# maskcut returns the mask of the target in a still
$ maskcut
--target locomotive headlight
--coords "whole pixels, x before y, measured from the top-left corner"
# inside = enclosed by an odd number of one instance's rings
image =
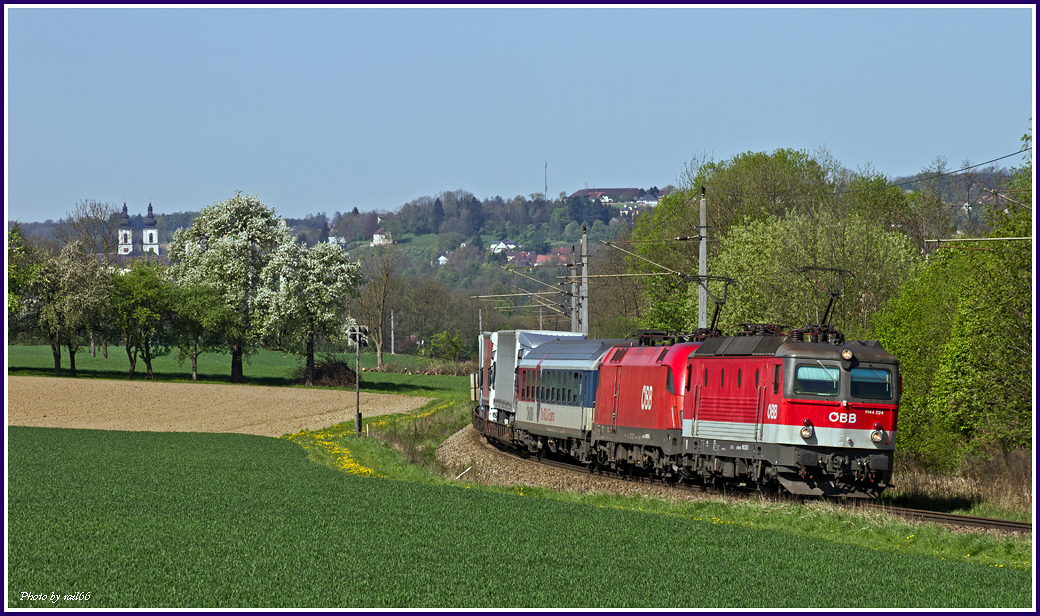
[[[874,430],[871,434],[871,440],[875,443],[880,443],[883,438],[883,430]]]
[[[846,349],[842,349],[841,356],[844,360],[849,361],[853,358],[853,354],[851,350],[846,348]]]
[[[801,438],[808,440],[813,436],[813,428],[811,422],[806,418],[803,422],[803,427],[800,431]]]

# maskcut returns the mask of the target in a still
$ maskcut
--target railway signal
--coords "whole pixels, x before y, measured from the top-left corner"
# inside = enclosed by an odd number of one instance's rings
[[[368,347],[368,342],[369,328],[366,326],[357,327],[353,326],[348,329],[349,335],[349,341],[351,346]]]

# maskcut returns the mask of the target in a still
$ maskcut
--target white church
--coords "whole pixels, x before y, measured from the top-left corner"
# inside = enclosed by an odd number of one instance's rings
[[[149,202],[147,215],[144,220],[144,225],[141,249],[141,254],[153,254],[159,257],[160,253],[157,226],[153,212],[152,204]],[[128,256],[134,253],[133,231],[131,226],[126,203],[124,202],[121,219],[118,228],[118,255],[123,256]]]

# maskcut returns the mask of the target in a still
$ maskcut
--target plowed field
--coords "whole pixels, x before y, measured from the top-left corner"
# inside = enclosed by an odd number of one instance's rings
[[[356,393],[352,391],[214,384],[165,383],[87,379],[22,377],[8,376],[6,394],[7,425],[139,431],[175,432],[231,432],[275,437],[307,429],[316,430],[354,419],[356,412]],[[364,417],[411,411],[428,402],[429,398],[396,395],[361,393],[360,406]]]

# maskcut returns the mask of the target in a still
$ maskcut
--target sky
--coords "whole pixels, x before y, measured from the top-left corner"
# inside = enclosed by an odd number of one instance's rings
[[[850,170],[875,170],[891,178],[920,172],[942,155],[955,169],[963,162],[980,163],[1017,152],[1035,117],[1035,8],[1028,5],[999,8],[692,7],[404,8],[69,8],[5,7],[5,212],[9,221],[59,220],[85,198],[128,206],[129,214],[145,214],[150,200],[157,213],[196,211],[241,192],[257,195],[282,217],[367,210],[393,211],[416,198],[462,189],[483,199],[599,188],[680,185],[682,169],[697,157],[722,161],[744,152],[824,149]],[[1020,154],[997,163],[1009,168],[1023,163]]]

